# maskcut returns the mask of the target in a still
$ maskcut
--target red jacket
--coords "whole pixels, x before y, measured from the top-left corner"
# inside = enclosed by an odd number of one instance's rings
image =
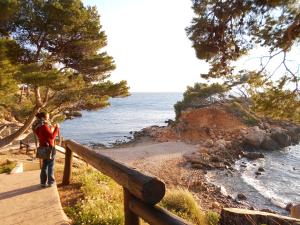
[[[55,138],[57,135],[59,131],[59,128],[56,127],[54,131],[52,132],[50,128],[47,124],[45,124],[41,126],[37,128],[36,128],[35,132],[38,137],[40,145],[41,146],[47,146],[47,142],[48,143],[52,146],[54,146],[54,142]]]

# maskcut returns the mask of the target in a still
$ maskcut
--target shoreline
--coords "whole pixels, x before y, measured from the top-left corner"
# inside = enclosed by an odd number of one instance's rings
[[[205,141],[201,140],[197,143],[188,140],[178,139],[168,133],[171,126],[153,126],[144,128],[140,131],[130,133],[135,137],[126,142],[113,142],[111,147],[105,146],[101,144],[97,144],[91,147],[102,152],[110,153],[112,158],[127,163],[123,156],[129,157],[129,153],[133,154],[133,149],[140,149],[135,151],[130,165],[135,167],[144,172],[153,174],[158,177],[166,183],[167,187],[179,187],[189,189],[196,197],[200,206],[205,210],[211,210],[219,212],[223,207],[232,207],[252,209],[255,208],[246,201],[230,196],[224,195],[221,188],[209,181],[206,176],[208,170],[215,169],[231,173],[234,168],[235,162],[243,157],[260,157],[259,155],[241,151],[240,147],[242,143],[240,137],[235,141],[226,141],[218,134],[214,140],[208,139]],[[182,145],[180,144],[190,145],[194,147],[193,151],[184,151],[172,152],[173,148],[172,143],[175,145]],[[243,127],[241,130],[232,132],[230,138],[233,139],[234,135],[238,135],[246,130]],[[154,155],[155,150],[164,145],[169,146],[165,148],[166,151],[161,155],[157,149]],[[164,155],[170,155],[170,151],[175,154],[171,157],[164,157]],[[143,152],[143,148],[152,147],[152,150],[148,150]],[[205,160],[199,161],[201,157]]]
[[[169,164],[169,168],[179,167],[183,168],[186,167],[195,168],[201,175],[201,184],[206,190],[209,185],[215,186],[213,187],[223,196],[218,199],[227,198],[234,203],[239,203],[237,207],[241,208],[256,209],[262,211],[271,212],[282,215],[288,215],[288,211],[286,211],[286,206],[283,202],[279,207],[272,198],[268,199],[264,194],[256,190],[258,194],[263,196],[266,200],[271,202],[271,205],[267,204],[265,206],[261,207],[254,203],[254,205],[250,195],[250,197],[244,195],[244,191],[232,193],[229,196],[223,193],[224,186],[211,181],[206,176],[207,172],[212,170],[223,171],[226,176],[234,174],[242,180],[242,174],[240,170],[236,168],[236,164],[239,160],[244,159],[249,160],[249,164],[257,165],[253,160],[261,158],[273,151],[250,150],[249,149],[241,150],[243,146],[244,142],[238,139],[237,142],[232,141],[230,148],[220,149],[227,152],[225,155],[219,151],[209,151],[210,158],[205,163],[195,160],[195,157],[201,157],[207,153],[208,148],[214,148],[215,146],[208,142],[193,143],[187,142],[199,148],[193,152],[190,152],[182,155],[182,161],[178,163]],[[153,143],[160,143],[176,141],[182,141],[184,140],[164,139],[166,138],[157,137],[155,133],[161,134],[163,129],[168,129],[170,126],[152,126],[143,129],[135,133],[137,138],[130,141],[130,142],[120,146],[116,146],[110,149],[112,150],[129,147],[130,146],[137,146],[143,144],[143,139],[149,140]],[[216,141],[219,145],[224,143],[217,142],[223,139],[220,138]],[[157,176],[154,172],[148,169],[149,172]],[[190,184],[186,184],[184,185],[190,188]],[[213,165],[208,162],[210,161],[214,162]],[[262,173],[256,172],[259,176]],[[212,196],[212,192],[208,194]],[[294,142],[291,146],[296,144]],[[145,168],[141,167],[144,171]],[[251,127],[247,129],[253,129]],[[238,197],[240,194],[242,197]],[[276,210],[277,208],[281,210]],[[258,128],[254,128],[254,130]],[[224,145],[226,145],[225,141]],[[252,186],[252,188],[256,188]],[[273,150],[278,151],[280,150]]]

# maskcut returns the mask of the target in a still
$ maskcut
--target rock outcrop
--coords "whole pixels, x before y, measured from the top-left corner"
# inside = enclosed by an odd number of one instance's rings
[[[253,127],[248,128],[247,132],[244,136],[244,146],[249,149],[254,150],[276,150],[298,143],[300,139],[300,127],[292,126],[284,128],[278,126],[265,129],[265,130],[262,129],[257,126]]]

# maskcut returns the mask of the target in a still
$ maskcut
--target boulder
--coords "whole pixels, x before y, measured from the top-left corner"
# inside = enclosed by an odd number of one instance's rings
[[[287,134],[291,137],[291,142],[294,144],[296,144],[300,142],[300,127],[288,127],[287,130],[288,130]]]
[[[260,158],[264,158],[264,155],[262,153],[254,152],[246,152],[248,153],[243,153],[243,156],[248,159],[251,160],[255,160]]]
[[[220,139],[215,142],[215,147],[221,150],[225,150],[226,148],[226,141],[224,139]]]
[[[300,224],[300,220],[298,219],[293,218],[271,213],[258,211],[244,209],[232,208],[224,208],[221,213],[221,219],[220,224],[223,225],[252,225],[256,224],[259,225],[263,224],[272,225],[298,225]]]
[[[240,200],[246,200],[247,198],[244,194],[240,193],[237,195],[237,199]]]
[[[212,208],[217,209],[219,209],[221,207],[220,203],[219,203],[215,201],[215,202],[212,203]]]
[[[210,148],[214,146],[214,141],[211,139],[210,139],[206,140],[206,142],[204,144],[205,147]]]
[[[292,144],[291,137],[286,133],[288,132],[280,128],[273,128],[271,131],[271,136],[270,136],[273,140],[277,142],[277,144],[281,147],[286,147]]]
[[[286,208],[286,211],[290,212],[292,207],[293,207],[293,202],[292,204],[291,202],[287,204],[285,210]]]
[[[259,149],[266,136],[267,135],[265,131],[262,130],[257,127],[253,127],[255,128],[250,129],[247,134],[244,135],[244,143],[249,146],[254,148]]]
[[[265,150],[276,150],[280,149],[280,147],[278,143],[269,136],[265,136],[265,137],[262,143],[261,144],[261,148]]]

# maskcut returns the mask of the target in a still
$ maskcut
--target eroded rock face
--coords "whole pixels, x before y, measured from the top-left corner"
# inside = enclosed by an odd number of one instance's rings
[[[242,209],[234,208],[224,208],[221,213],[221,220],[220,224],[223,225],[259,225],[263,224],[272,225],[298,225],[300,224],[300,220],[271,213],[258,211]]]

